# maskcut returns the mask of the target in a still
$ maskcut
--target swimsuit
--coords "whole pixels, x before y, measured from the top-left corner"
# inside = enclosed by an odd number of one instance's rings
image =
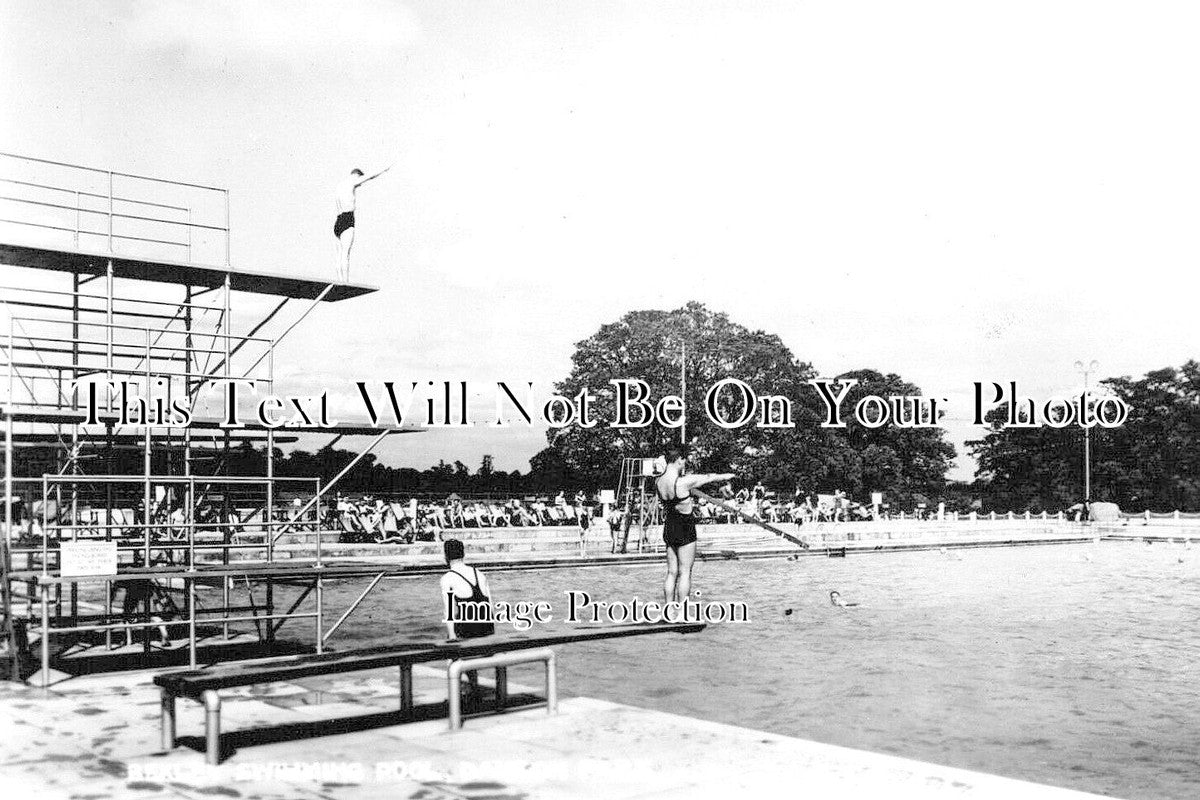
[[[688,500],[690,498],[663,498],[660,493],[659,498],[666,504],[666,514],[663,532],[663,541],[668,547],[677,548],[697,541],[696,523],[693,515],[681,513],[678,509],[679,504]],[[673,494],[677,494],[677,488]]]
[[[468,583],[472,590],[471,598],[461,598],[456,595],[451,596],[454,607],[451,619],[461,619],[467,615],[460,612],[459,608],[460,604],[467,603],[475,604],[475,609],[483,610],[490,603],[490,598],[482,592],[479,583],[478,571],[472,568],[476,579],[474,583],[468,580],[463,574],[453,570],[448,571],[458,576]],[[490,619],[490,609],[486,612],[489,619],[482,621],[454,622],[455,636],[459,639],[477,638],[492,635],[495,631],[495,624]]]
[[[339,214],[336,219],[334,227],[334,233],[335,237],[339,237],[346,230],[355,227],[355,215],[354,211],[347,211]]]

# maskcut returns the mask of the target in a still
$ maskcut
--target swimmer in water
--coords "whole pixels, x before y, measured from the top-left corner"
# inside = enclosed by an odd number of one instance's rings
[[[856,607],[860,604],[857,603],[852,603],[842,600],[839,592],[835,591],[830,591],[830,599],[831,605],[842,608]]]

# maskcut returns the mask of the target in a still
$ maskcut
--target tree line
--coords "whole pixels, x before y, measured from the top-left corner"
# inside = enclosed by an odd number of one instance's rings
[[[682,394],[686,408],[701,409],[707,389],[724,378],[738,378],[763,395],[781,395],[793,401],[793,426],[720,428],[693,411],[686,432],[695,471],[734,471],[742,484],[761,483],[781,494],[843,491],[862,502],[877,490],[896,508],[943,501],[953,509],[1056,511],[1083,500],[1083,431],[1078,427],[1003,428],[1006,407],[992,410],[984,435],[966,445],[979,464],[973,483],[946,480],[956,452],[940,428],[867,427],[849,416],[845,428],[822,428],[826,408],[807,381],[819,376],[813,365],[796,357],[777,335],[746,327],[696,302],[678,309],[631,311],[576,345],[569,374],[555,385],[555,392],[570,398],[586,387],[596,395],[595,418],[614,419],[612,379],[640,378],[649,386],[652,398]],[[1132,410],[1123,428],[1091,430],[1092,498],[1134,509],[1200,511],[1200,363],[1189,361],[1181,367],[1153,370],[1141,378],[1117,377],[1101,381],[1102,389],[1123,399]],[[383,465],[373,453],[363,457],[338,484],[340,491],[408,495],[539,495],[616,487],[623,457],[656,457],[681,438],[681,431],[653,424],[643,428],[613,428],[601,423],[589,429],[574,425],[548,431],[546,447],[531,458],[529,472],[495,470],[489,455],[473,470],[458,460],[421,469]],[[330,448],[276,452],[275,474],[282,477],[320,477],[325,484],[356,458],[355,451]],[[896,374],[863,367],[833,377],[857,379],[842,407],[851,409],[862,396],[920,395],[920,389]],[[266,451],[245,441],[211,464],[229,474],[265,475]],[[52,450],[23,449],[16,474],[33,475],[58,471]],[[139,474],[142,470],[141,452],[117,451],[106,468],[114,473]],[[173,473],[168,454],[157,453],[153,470]],[[84,472],[104,471],[93,461]]]

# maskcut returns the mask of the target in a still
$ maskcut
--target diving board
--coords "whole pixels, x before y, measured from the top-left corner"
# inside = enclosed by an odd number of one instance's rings
[[[661,623],[663,624],[575,626],[562,633],[512,633],[455,641],[412,641],[390,646],[314,655],[290,656],[233,663],[211,668],[171,672],[155,676],[154,681],[161,691],[162,750],[169,751],[176,745],[176,699],[181,697],[203,703],[205,710],[206,762],[211,765],[219,765],[221,757],[220,691],[225,689],[392,667],[399,667],[400,708],[403,714],[410,717],[413,709],[412,667],[417,664],[450,659],[448,675],[457,677],[456,665],[470,666],[473,660],[565,644],[668,633],[688,634],[701,632],[707,625],[700,623]],[[503,710],[507,689],[505,668],[497,667],[497,710]],[[553,707],[552,679],[548,679],[548,701]],[[455,703],[452,695],[449,704],[453,728]]]

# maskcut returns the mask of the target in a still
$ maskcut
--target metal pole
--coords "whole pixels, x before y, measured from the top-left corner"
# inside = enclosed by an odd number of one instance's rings
[[[185,311],[184,315],[185,337],[185,367],[184,384],[185,396],[190,408],[192,404],[191,380],[193,355],[193,340],[192,333],[193,311],[192,305],[193,297],[193,289],[189,284],[185,291]],[[191,426],[186,426],[183,431],[184,441],[184,474],[189,476],[192,474],[191,463],[192,454],[191,447]]]
[[[20,676],[20,663],[13,623],[13,609],[10,576],[11,564],[8,543],[13,540],[13,502],[15,498],[13,471],[13,415],[14,407],[13,398],[14,378],[12,325],[10,321],[7,352],[8,364],[8,374],[6,383],[4,479],[5,483],[4,537],[0,545],[0,565],[4,608],[6,632],[9,643],[11,674],[17,680]]]
[[[316,628],[316,650],[317,654],[323,653],[324,640],[322,634],[323,596],[323,579],[320,577],[316,577],[316,614],[315,618]]]
[[[1091,502],[1090,475],[1090,426],[1085,424],[1084,430],[1084,518],[1090,521],[1090,506]],[[1089,381],[1089,375],[1098,368],[1099,364],[1096,360],[1092,360],[1085,366],[1082,361],[1075,362],[1076,370],[1082,373],[1084,381],[1084,394],[1081,400],[1081,406],[1079,410],[1080,422],[1085,422],[1087,409]]]
[[[108,252],[113,252],[113,175],[112,171],[108,171]],[[110,273],[111,271],[111,261],[110,263]]]
[[[185,577],[185,582],[188,594],[189,632],[189,666],[194,669],[197,665],[196,613],[196,589],[194,577]]]
[[[144,547],[144,564],[148,569],[151,565],[151,555],[150,551],[152,507],[151,473],[152,469],[151,458],[151,429],[147,418],[145,422],[143,451],[144,487],[143,495],[145,532]],[[151,331],[147,327],[145,335],[146,371],[145,369],[146,386],[144,398],[147,405],[147,416],[149,416],[150,399],[152,379],[151,366]],[[146,638],[147,644],[149,640],[148,634]]]
[[[42,482],[42,496],[43,500],[42,507],[42,574],[44,578],[49,575],[49,568],[48,541],[49,537],[48,526],[48,481],[47,476],[43,475]],[[43,601],[46,597],[43,593]]]
[[[206,764],[214,766],[220,764],[220,721],[221,699],[216,691],[208,690],[203,693],[203,701],[206,713]]]
[[[81,286],[79,273],[72,273],[72,375],[73,381],[79,377],[80,302],[79,294]],[[78,458],[79,452],[79,424],[72,424],[70,473],[74,475],[80,474]],[[78,484],[72,481],[71,490],[71,523],[77,526],[79,522],[78,503]],[[78,605],[78,583],[71,583],[71,626],[77,625]],[[78,409],[78,387],[72,399],[72,409]],[[72,540],[77,539],[78,533],[76,529]]]
[[[684,401],[684,406],[686,410],[686,341],[681,344],[681,358],[680,373],[681,395]],[[681,421],[680,434],[680,444],[686,444],[686,411]]]
[[[305,319],[308,315],[327,295],[333,287],[332,283],[325,287],[296,320],[291,323],[282,333],[271,342],[269,351],[260,356],[243,375],[242,377],[249,377],[253,371],[269,353],[273,353],[273,349],[296,327]]]
[[[266,548],[266,559],[268,563],[272,563],[274,546],[273,533],[275,499],[274,484],[275,477],[274,466],[274,428],[267,428],[266,455],[266,470],[267,476],[266,499],[266,515],[265,524],[263,529]],[[268,364],[268,373],[267,386],[268,394],[273,395],[274,390],[273,379],[273,352]],[[270,606],[273,599],[271,585],[268,581],[267,590],[268,613],[274,613]]]
[[[357,608],[367,596],[380,582],[384,578],[386,573],[381,572],[374,578],[368,586],[332,626],[324,632],[323,639],[327,640],[345,621]]]
[[[1090,428],[1085,427],[1084,431],[1085,435],[1084,437],[1085,479],[1085,502],[1090,503],[1091,496],[1090,485]]]
[[[190,572],[196,570],[195,555],[196,517],[195,512],[195,477],[189,474],[187,485],[187,509],[184,521],[186,527],[188,539],[188,566]]]
[[[111,383],[113,378],[114,320],[114,277],[113,262],[110,257],[106,262],[105,280],[106,348],[106,382]],[[105,482],[105,541],[112,539],[113,523],[113,494],[111,482]],[[113,440],[114,426],[111,421],[105,424],[105,473],[111,475],[113,464]],[[105,605],[107,618],[112,616],[112,583],[106,581]],[[111,215],[112,195],[112,172],[109,177],[110,214],[109,237],[109,249],[111,253],[112,235]],[[111,390],[107,385],[105,391],[106,401],[105,406],[109,414],[112,414],[113,395]],[[106,649],[112,649],[112,629],[108,628],[105,632]]]
[[[46,689],[49,685],[49,661],[50,655],[49,638],[49,623],[48,585],[44,581],[39,583],[39,592],[41,603],[41,639],[40,643],[41,659],[41,688]]]
[[[227,379],[230,374],[231,299],[230,294],[231,285],[230,277],[227,273],[223,283],[223,308],[222,323],[225,361],[223,373]],[[230,602],[230,578],[226,575],[222,580],[222,591],[224,615],[227,619]],[[224,458],[223,471],[228,476],[229,470],[230,432],[225,429],[223,442]],[[223,504],[223,521],[227,523],[231,514],[229,501],[230,485],[226,483]],[[223,538],[228,545],[234,534],[232,527],[226,527]],[[222,563],[228,566],[230,554],[228,547],[222,549]],[[229,639],[229,622],[222,622],[223,639]],[[226,214],[228,223],[228,192],[226,192]],[[227,232],[227,267],[228,265],[228,230]]]
[[[322,565],[322,559],[321,502],[320,502],[322,491],[319,478],[316,478],[316,484],[317,492],[314,498],[315,502],[315,519],[314,530],[316,534],[315,551],[315,559],[316,567],[320,568]]]
[[[13,338],[12,323],[10,323],[7,345],[7,372],[5,410],[5,458],[4,469],[5,491],[5,542],[13,540],[13,501],[15,497],[13,471],[13,435],[14,389]],[[8,576],[6,571],[4,578],[7,584]],[[5,610],[11,612],[11,608]]]
[[[112,382],[113,376],[114,322],[113,318],[114,286],[113,261],[109,259],[106,265],[106,375],[107,381]],[[107,398],[106,408],[111,414],[112,408],[112,395],[107,386],[105,391]]]

